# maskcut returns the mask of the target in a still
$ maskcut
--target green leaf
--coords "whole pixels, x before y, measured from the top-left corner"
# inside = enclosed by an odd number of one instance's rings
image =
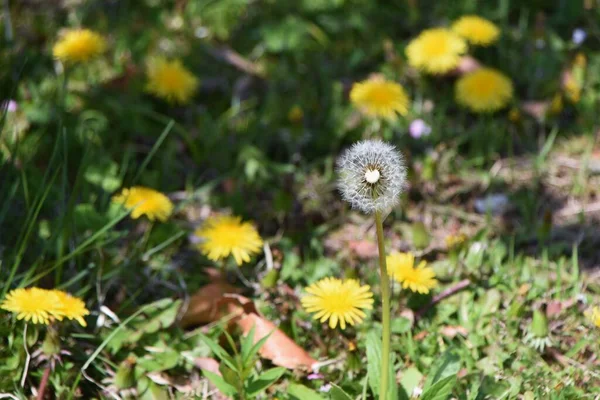
[[[286,369],[282,367],[277,367],[268,370],[264,372],[257,377],[248,384],[246,391],[248,395],[253,397],[257,395],[264,390],[270,386],[282,376],[286,371]]]
[[[168,370],[175,367],[179,362],[180,352],[170,348],[166,348],[163,352],[155,352],[149,353],[145,356],[137,361],[137,365],[142,368],[147,372],[162,371]]]
[[[117,163],[107,157],[102,157],[102,158],[91,163],[86,169],[84,173],[84,177],[87,182],[101,188],[105,191],[111,193],[118,189],[122,184],[118,169],[120,168]]]
[[[381,372],[381,330],[377,329],[372,329],[367,335],[366,341],[367,355],[367,375],[369,384],[374,396],[379,396],[379,391]],[[388,380],[388,397],[394,399],[398,398],[398,390],[393,369],[394,369],[395,358],[393,352],[390,356],[390,361],[389,363],[390,369],[387,373],[391,376]]]
[[[409,332],[411,329],[411,322],[408,318],[402,317],[397,317],[399,318],[394,318],[391,322],[391,332],[395,334],[403,334]]]
[[[289,385],[288,390],[288,395],[290,396],[290,400],[325,400],[323,396],[322,396],[317,392],[303,385],[293,383]]]
[[[377,330],[371,330],[367,335],[366,339],[367,359],[367,373],[369,385],[374,396],[379,395],[379,388],[381,372],[381,336]]]
[[[241,356],[244,361],[248,359],[251,351],[254,340],[255,332],[255,326],[254,324],[246,336],[242,339],[241,346]]]
[[[413,393],[415,387],[416,388],[423,377],[422,373],[415,367],[410,367],[404,371],[400,383],[403,388],[409,396]]]
[[[222,362],[219,366],[219,371],[221,374],[221,376],[225,382],[236,388],[236,391],[238,391],[242,388],[245,381],[245,378],[236,371],[228,367]]]
[[[231,370],[237,370],[237,366],[232,358],[225,349],[224,349],[217,343],[208,337],[198,332],[198,335],[202,340],[219,359],[228,366]]]
[[[461,362],[460,357],[456,354],[450,349],[443,354],[434,364],[430,370],[435,372],[429,374],[425,383],[424,388],[425,392],[436,383],[441,380],[447,377],[452,376],[456,376],[461,366]]]
[[[254,358],[258,352],[262,347],[266,341],[270,336],[274,330],[273,331],[266,335],[254,344],[250,349],[247,355],[247,356],[248,357],[243,360],[244,364],[251,363],[253,366],[254,362]]]
[[[228,383],[220,376],[212,372],[206,370],[202,370],[203,373],[210,382],[222,393],[227,396],[234,396],[237,392],[236,388]]]
[[[439,380],[432,386],[424,392],[420,398],[420,400],[446,400],[451,394],[452,390],[455,385],[456,381],[456,375],[451,375]]]
[[[77,204],[73,211],[73,218],[77,229],[82,231],[87,230],[96,231],[109,222],[109,217],[98,212],[92,204],[85,203],[81,204]]]
[[[331,400],[352,400],[352,397],[348,394],[342,389],[338,386],[334,384],[331,384],[331,388],[329,392]]]
[[[310,38],[310,24],[304,20],[296,16],[288,15],[287,17],[274,23],[266,24],[261,31],[265,47],[269,52],[278,52],[300,50],[307,45]]]
[[[139,400],[169,400],[169,394],[167,390],[153,382],[149,382],[149,383],[146,389],[141,391],[138,384],[138,392]]]

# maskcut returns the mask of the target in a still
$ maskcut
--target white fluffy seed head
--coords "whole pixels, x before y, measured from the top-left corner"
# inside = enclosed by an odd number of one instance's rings
[[[378,211],[387,211],[398,203],[400,195],[405,187],[406,179],[406,171],[401,154],[391,145],[379,140],[366,140],[355,144],[341,155],[337,162],[337,166],[339,177],[338,185],[344,199],[354,207],[366,213],[372,213]]]

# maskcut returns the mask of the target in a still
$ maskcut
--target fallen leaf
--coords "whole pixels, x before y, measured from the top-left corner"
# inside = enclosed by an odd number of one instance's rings
[[[523,111],[539,121],[541,121],[545,118],[547,111],[551,103],[548,99],[547,101],[530,101],[523,103],[522,107]]]
[[[576,299],[569,299],[564,301],[556,300],[552,300],[547,303],[546,314],[549,318],[553,317],[560,314],[564,310],[576,304]]]
[[[253,301],[238,294],[240,290],[224,282],[214,282],[203,287],[190,299],[189,304],[180,322],[183,327],[213,322],[226,315],[235,315],[229,323],[239,326],[245,336],[255,327],[254,343],[271,334],[258,353],[263,357],[270,360],[276,365],[291,369],[303,368],[310,369],[318,362],[283,332],[272,322],[260,315]],[[210,363],[205,359],[202,363]]]
[[[412,327],[414,325],[415,319],[415,314],[413,310],[407,308],[401,311],[400,316],[405,318],[409,320]]]
[[[257,314],[247,314],[238,321],[238,324],[246,335],[251,330],[254,325],[255,333],[254,341],[256,342],[271,333],[271,334],[259,352],[261,356],[272,361],[276,365],[291,369],[304,368],[311,369],[317,361],[310,356],[306,351],[299,346],[290,338],[278,329],[276,325]]]
[[[262,357],[271,360],[273,364],[291,369],[303,368],[308,369],[312,369],[317,360],[313,359],[309,354],[284,333],[272,322],[268,320],[258,313],[253,302],[243,296],[231,294],[226,296],[225,301],[229,301],[229,312],[241,311],[241,316],[234,321],[241,329],[244,335],[247,335],[253,327],[255,328],[254,339],[255,343],[270,334],[270,335],[259,352]]]
[[[461,368],[457,374],[457,378],[463,378],[468,375],[468,369],[464,368]]]
[[[213,373],[219,375],[217,376],[222,376],[220,371],[219,368],[219,362],[212,358],[208,357],[199,357],[195,359],[194,360],[194,365],[199,368],[203,370],[206,370]]]
[[[221,303],[226,294],[235,294],[240,292],[239,289],[223,281],[208,284],[200,289],[196,294],[191,297],[180,323],[182,327],[205,324],[218,320],[224,315],[221,309]]]
[[[440,329],[441,334],[451,339],[457,336],[458,335],[465,336],[469,335],[467,329],[461,326],[455,326],[447,325],[449,326],[445,326]]]
[[[454,72],[455,75],[462,75],[473,72],[482,67],[479,61],[472,57],[467,55],[462,57],[461,58],[458,66]]]
[[[525,283],[519,287],[517,293],[521,296],[522,296],[526,295],[529,291],[531,287],[531,284],[527,283]]]
[[[130,84],[132,80],[136,78],[140,74],[140,70],[135,64],[128,63],[125,67],[125,69],[123,73],[104,83],[104,86],[108,88],[120,90],[126,90]]]
[[[367,240],[350,240],[348,243],[349,248],[360,258],[365,259],[370,259],[376,257],[378,254],[378,248],[377,244],[373,241]]]

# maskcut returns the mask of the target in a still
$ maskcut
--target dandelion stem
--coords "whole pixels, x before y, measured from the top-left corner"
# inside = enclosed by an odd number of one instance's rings
[[[23,338],[23,343],[24,349],[26,353],[26,359],[24,369],[22,374],[21,385],[22,389],[25,385],[25,383],[28,373],[29,365],[31,358],[31,356],[28,350],[27,341],[27,330],[28,324],[26,323],[24,327]]]
[[[382,323],[383,327],[382,340],[382,350],[381,371],[379,393],[379,400],[386,400],[388,392],[389,365],[390,353],[390,285],[387,270],[383,230],[383,219],[380,211],[375,211],[375,221],[377,236],[379,255],[379,261],[381,280],[382,304]]]
[[[51,365],[49,362],[45,369],[38,389],[38,393],[36,399],[37,400],[43,400],[44,398],[49,379],[51,371]]]

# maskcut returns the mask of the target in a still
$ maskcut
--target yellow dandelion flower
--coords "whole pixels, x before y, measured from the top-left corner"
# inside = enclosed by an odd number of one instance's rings
[[[250,222],[242,222],[240,217],[224,216],[217,216],[208,219],[203,226],[197,229],[194,234],[203,241],[198,245],[198,249],[211,260],[216,261],[226,258],[231,254],[239,267],[245,262],[249,262],[252,255],[260,252],[263,242],[255,227]]]
[[[593,307],[588,309],[584,312],[584,314],[589,321],[596,326],[600,328],[600,307],[596,306]]]
[[[468,108],[472,111],[478,113],[494,112],[501,109],[507,105],[512,98],[513,94],[513,85],[511,80],[499,71],[489,68],[481,68],[473,72],[464,75],[456,82],[455,89],[455,93],[456,99],[459,104]]]
[[[58,300],[58,304],[56,313],[70,320],[75,320],[80,323],[84,327],[88,326],[87,325],[83,317],[89,315],[89,311],[86,307],[84,302],[80,298],[72,296],[70,294],[60,290],[53,290],[52,292],[57,296]]]
[[[587,59],[584,53],[580,52],[578,52],[575,56],[573,62],[573,66],[578,68],[585,69],[587,65]]]
[[[101,35],[93,31],[86,29],[76,29],[67,31],[59,41],[53,46],[53,56],[61,61],[66,62],[84,63],[101,54],[106,50],[106,41]]]
[[[47,290],[34,287],[30,288],[20,288],[10,291],[0,306],[3,309],[16,314],[19,320],[23,319],[28,322],[36,324],[48,324],[55,319],[61,320],[62,318],[59,312],[59,300],[54,292]]]
[[[292,123],[297,124],[301,123],[304,117],[304,113],[302,108],[298,105],[295,105],[289,110],[288,115],[288,120]]]
[[[414,254],[408,253],[392,252],[386,259],[388,272],[392,278],[401,284],[404,289],[408,288],[412,291],[424,294],[428,294],[430,290],[437,286],[438,282],[435,278],[435,274],[432,268],[428,267],[426,261],[421,261],[417,267],[414,266]]]
[[[408,113],[409,99],[403,87],[398,83],[380,78],[375,78],[356,83],[354,84],[350,93],[351,102],[368,116],[385,118],[389,120],[395,120],[396,114],[405,115]]]
[[[563,104],[563,98],[561,93],[556,93],[553,97],[550,103],[549,110],[548,108],[548,113],[552,115],[557,115],[561,113],[564,107]]]
[[[516,107],[512,107],[514,108],[511,108],[508,114],[508,118],[512,123],[517,124],[521,121],[522,117],[521,111]]]
[[[187,69],[183,65],[181,61],[177,59],[170,61],[161,57],[149,61],[147,70],[148,82],[146,87],[147,91],[169,102],[185,104],[189,102],[197,89],[199,82],[197,78]]]
[[[469,15],[459,18],[452,26],[452,30],[472,44],[484,46],[488,46],[496,42],[500,34],[500,29],[495,24],[488,20],[475,15]]]
[[[131,210],[131,218],[136,219],[145,214],[152,222],[156,219],[163,222],[167,220],[173,211],[174,206],[167,196],[155,190],[146,187],[136,186],[137,187],[126,188],[122,190],[120,194],[113,196],[112,201],[117,204],[121,204],[126,208]]]
[[[329,320],[329,327],[335,329],[339,321],[341,329],[345,329],[347,323],[351,325],[362,322],[366,315],[362,310],[372,308],[373,300],[373,295],[368,285],[361,286],[358,281],[352,279],[344,281],[334,278],[329,277],[321,280],[311,285],[305,289],[308,294],[304,295],[301,299],[302,306],[310,313],[316,313],[313,319],[319,319],[321,323]]]
[[[406,49],[409,64],[414,67],[433,74],[441,74],[446,73],[456,68],[459,64],[461,56],[467,51],[467,45],[464,39],[450,30],[442,28],[435,28],[423,31],[420,35],[409,43]]]
[[[581,97],[581,93],[582,89],[581,85],[578,82],[570,73],[563,83],[563,89],[567,98],[573,103],[578,103]]]

